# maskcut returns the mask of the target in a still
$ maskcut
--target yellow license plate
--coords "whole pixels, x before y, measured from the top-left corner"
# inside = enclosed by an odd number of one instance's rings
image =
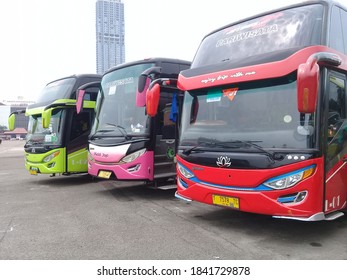
[[[38,171],[38,168],[36,167],[30,167],[29,172],[31,175],[37,175]]]
[[[109,179],[112,173],[113,172],[107,171],[100,171],[98,175],[98,177],[106,179]]]
[[[213,204],[221,206],[231,207],[232,208],[239,209],[239,198],[231,197],[216,195],[212,195]]]
[[[29,170],[29,173],[32,175],[37,175],[37,171],[35,170]]]

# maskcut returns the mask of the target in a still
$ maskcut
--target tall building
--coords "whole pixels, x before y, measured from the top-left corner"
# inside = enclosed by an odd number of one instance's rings
[[[125,31],[124,24],[124,3],[120,0],[97,0],[96,5],[96,50],[97,74],[103,74],[107,70],[112,67],[125,62],[125,46],[124,35]]]

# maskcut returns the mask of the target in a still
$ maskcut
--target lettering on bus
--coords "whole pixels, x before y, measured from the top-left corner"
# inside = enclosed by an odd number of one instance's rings
[[[241,71],[234,73],[230,75],[220,75],[217,77],[210,77],[206,79],[200,81],[205,84],[211,83],[214,83],[215,81],[226,80],[228,78],[236,78],[246,76],[254,75],[257,73],[254,71],[247,72],[245,73]]]
[[[87,159],[82,159],[76,160],[72,159],[71,162],[72,165],[86,165],[87,163]]]
[[[242,32],[238,34],[233,35],[229,37],[218,40],[216,44],[216,48],[218,48],[224,46],[228,46],[236,42],[243,41],[249,39],[255,38],[261,36],[271,34],[277,32],[279,29],[277,24],[273,24],[273,25],[263,27],[253,30]]]
[[[261,18],[254,22],[246,22],[245,24],[234,26],[233,26],[225,31],[228,31],[224,34],[228,35],[232,33],[240,32],[241,31],[247,29],[256,29],[264,27],[271,21],[275,20],[283,16],[284,15],[283,12],[278,12],[280,13],[270,14],[265,16]]]
[[[113,81],[112,82],[108,82],[105,86],[105,92],[107,92],[106,90],[108,87],[108,95],[112,95],[116,94],[117,86],[121,86],[134,83],[134,77],[128,77],[126,78],[125,78]]]
[[[105,153],[98,152],[94,152],[94,155],[100,157],[107,158],[109,155]]]
[[[129,77],[125,78],[117,80],[110,82],[109,82],[105,85],[106,89],[107,87],[122,85],[133,83],[134,83],[134,77]]]

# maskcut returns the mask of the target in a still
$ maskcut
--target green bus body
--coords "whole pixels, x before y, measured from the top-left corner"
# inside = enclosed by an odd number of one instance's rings
[[[38,173],[46,174],[71,173],[85,173],[88,171],[87,160],[87,149],[83,148],[77,151],[67,154],[66,148],[58,148],[42,154],[38,154],[26,153],[25,163],[25,167],[32,175],[36,175]],[[57,155],[49,161],[45,162],[42,160],[51,155]]]
[[[94,120],[96,100],[99,88],[101,77],[93,74],[89,75],[76,75],[57,80],[47,84],[37,102],[33,105],[29,105],[23,113],[29,117],[28,132],[24,148],[25,152],[25,167],[31,175],[44,174],[49,174],[53,175],[60,174],[66,175],[78,173],[88,173],[87,152],[89,134]],[[89,98],[83,103],[83,111],[78,115],[76,111],[76,93],[79,88],[84,88]],[[9,126],[13,129],[15,120],[14,113],[9,116]],[[46,96],[50,94],[56,98],[53,100]]]
[[[62,174],[81,173],[85,173],[88,171],[87,158],[87,142],[83,141],[81,144],[81,148],[73,151],[69,151],[66,146],[54,149],[41,153],[35,153],[35,149],[25,153],[25,167],[33,176],[39,173],[44,174]],[[53,108],[57,108],[75,111],[76,100],[64,99],[57,100],[52,103]],[[27,109],[25,113],[26,116],[42,116],[45,111],[48,111],[43,107],[37,107],[39,108]],[[85,101],[83,107],[86,109],[94,110],[95,106],[95,101]],[[54,107],[55,104],[67,104],[64,106]]]

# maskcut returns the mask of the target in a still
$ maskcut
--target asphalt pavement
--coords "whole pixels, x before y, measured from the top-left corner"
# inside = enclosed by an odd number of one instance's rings
[[[175,189],[164,190],[150,188],[144,184],[93,179],[87,175],[59,176],[53,178],[42,174],[35,176],[29,174],[24,167],[24,141],[3,141],[0,145],[0,260],[7,260],[135,260],[214,260],[316,260],[347,259],[347,216],[328,222],[304,222],[276,219],[266,216],[240,212],[194,202],[188,204],[179,200],[174,197]]]

